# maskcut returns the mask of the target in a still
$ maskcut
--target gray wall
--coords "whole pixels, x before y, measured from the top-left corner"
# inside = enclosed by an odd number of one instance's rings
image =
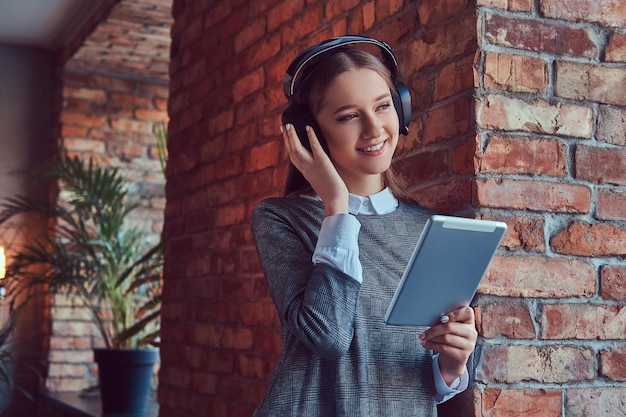
[[[27,171],[47,161],[51,154],[51,143],[53,120],[53,102],[55,83],[55,57],[53,53],[40,49],[0,44],[0,199],[18,194],[47,196],[47,190],[41,186],[36,187],[23,176],[15,173]],[[39,298],[20,314],[13,346],[17,363],[14,370],[15,382],[29,391],[35,392],[40,382],[27,365],[35,365],[42,373],[46,370],[41,365],[42,352],[47,346],[42,342],[50,339],[45,336],[47,328],[46,298]],[[30,236],[44,231],[45,224],[32,219],[24,220],[0,229],[0,244],[6,247],[9,259],[13,248],[18,247],[22,241]],[[34,403],[15,393],[8,416],[34,415]],[[4,410],[12,395],[0,382],[0,411]],[[8,311],[5,299],[0,299],[0,317],[6,319]]]
[[[54,54],[41,49],[0,44],[0,197],[11,195],[23,189],[23,180],[17,178],[10,172],[29,168],[42,162],[50,155],[50,146],[52,119],[52,103],[54,80]]]

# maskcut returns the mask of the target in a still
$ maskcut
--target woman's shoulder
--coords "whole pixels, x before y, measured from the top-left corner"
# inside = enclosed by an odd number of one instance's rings
[[[273,197],[262,200],[257,204],[252,213],[252,221],[259,220],[266,220],[271,218],[287,220],[299,218],[316,218],[323,215],[323,206],[322,202],[312,197],[306,196],[288,196],[286,197]]]
[[[277,210],[282,211],[305,210],[314,210],[317,206],[321,207],[323,203],[311,196],[292,195],[294,196],[278,197],[272,197],[261,200],[256,206],[254,210],[255,211]]]

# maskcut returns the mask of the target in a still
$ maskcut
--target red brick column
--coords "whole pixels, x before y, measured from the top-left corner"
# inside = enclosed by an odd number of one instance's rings
[[[625,205],[626,155],[624,127],[626,99],[626,68],[623,29],[626,25],[626,10],[614,1],[568,0],[541,0],[537,2],[479,1],[481,55],[476,63],[476,117],[480,144],[474,200],[480,214],[509,222],[510,229],[503,243],[507,251],[495,259],[480,289],[479,306],[481,353],[477,359],[476,415],[485,417],[530,415],[559,416],[606,415],[624,413],[623,402],[626,397],[624,357],[624,304],[624,256],[626,252]]]

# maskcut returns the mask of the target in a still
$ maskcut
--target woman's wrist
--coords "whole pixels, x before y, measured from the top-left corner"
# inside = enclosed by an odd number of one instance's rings
[[[333,215],[340,214],[345,214],[349,213],[349,206],[348,199],[347,197],[344,199],[339,199],[335,201],[324,201],[324,217],[329,217]]]
[[[438,363],[441,376],[445,383],[449,386],[456,380],[461,377],[464,373],[466,368],[464,364],[460,366],[452,366],[446,363],[445,359],[441,357],[441,353],[438,357]]]
[[[464,368],[460,373],[449,373],[442,369],[440,369],[442,379],[443,379],[446,384],[450,387],[451,387],[454,382],[459,380],[462,376],[464,372]]]

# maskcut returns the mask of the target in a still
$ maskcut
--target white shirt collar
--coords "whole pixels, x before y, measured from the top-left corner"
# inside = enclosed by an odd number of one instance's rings
[[[386,188],[375,194],[368,196],[360,196],[353,194],[349,194],[349,212],[354,215],[360,214],[367,215],[379,215],[391,213],[396,210],[399,204],[398,201],[389,188]],[[314,198],[321,201],[321,198],[316,194]]]
[[[349,210],[351,214],[378,215],[386,214],[395,211],[399,203],[389,188],[386,188],[375,194],[365,197],[352,194],[349,195]]]

